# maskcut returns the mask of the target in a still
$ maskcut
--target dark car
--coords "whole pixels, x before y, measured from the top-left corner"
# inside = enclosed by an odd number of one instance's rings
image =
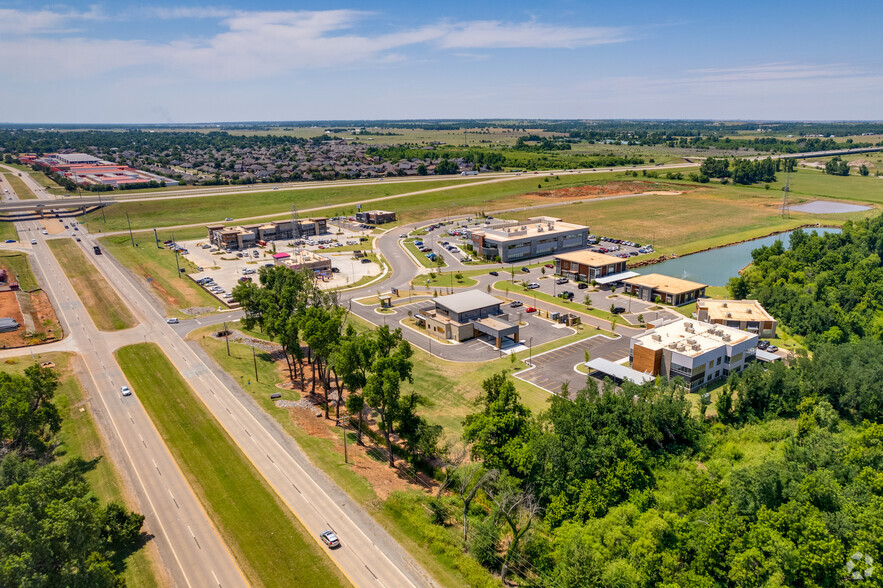
[[[488,275],[497,276],[500,274],[496,271],[490,271]]]
[[[769,346],[770,342],[765,340],[761,340],[760,342],[759,340],[757,347],[762,350],[766,350]]]
[[[95,255],[101,255],[102,253],[102,252],[99,246],[94,246],[93,249]]]
[[[521,307],[524,304],[520,301],[516,301],[518,300],[511,302],[509,306],[513,308]]]
[[[581,289],[587,289],[589,286],[589,284],[585,282],[582,282],[578,284],[578,288]]]
[[[521,270],[522,272],[529,273],[531,269],[525,266],[521,268]]]
[[[359,261],[364,264],[371,263],[371,260],[368,258],[363,258]]]
[[[620,314],[625,312],[627,310],[623,307],[615,307],[610,311],[614,314]]]

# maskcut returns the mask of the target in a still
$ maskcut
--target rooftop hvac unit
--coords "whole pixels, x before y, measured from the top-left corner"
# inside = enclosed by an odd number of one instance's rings
[[[668,343],[668,348],[673,350],[677,348],[677,343],[673,342],[669,344]]]
[[[723,302],[722,305],[722,307],[726,308],[728,306],[727,302]]]
[[[727,342],[731,340],[731,336],[729,334],[725,334],[722,336],[722,340],[726,342]]]
[[[695,345],[697,340],[690,338],[686,340],[686,343],[690,345]]]
[[[720,336],[722,336],[724,333],[723,329],[718,329],[715,331],[715,335]]]
[[[689,322],[685,322],[684,325],[685,329],[689,329],[693,327],[693,324]]]
[[[732,318],[732,314],[729,312],[726,313],[726,318]]]
[[[554,225],[553,223],[548,223],[547,226],[548,229],[551,230],[553,229]]]
[[[681,342],[677,344],[677,349],[678,351],[682,351],[685,350],[686,347],[684,343],[682,342]]]
[[[700,351],[701,349],[701,345],[697,343],[697,344],[692,345],[692,350],[695,351]]]
[[[752,312],[752,307],[751,309],[750,307],[746,309],[746,312],[749,314],[753,313]]]
[[[540,225],[537,229],[537,231],[538,233],[543,232],[543,227],[541,226]]]
[[[652,340],[660,342],[662,341],[662,339],[661,335],[657,334],[652,334],[651,336]]]

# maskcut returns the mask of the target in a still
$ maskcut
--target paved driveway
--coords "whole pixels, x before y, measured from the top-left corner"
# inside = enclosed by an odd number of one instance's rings
[[[537,355],[532,358],[533,367],[516,373],[515,377],[544,389],[551,393],[558,393],[563,383],[568,382],[572,393],[584,386],[586,377],[573,369],[576,365],[585,361],[585,351],[589,352],[591,358],[601,358],[616,361],[628,356],[629,337],[622,337],[611,339],[603,335],[597,335],[587,339]]]

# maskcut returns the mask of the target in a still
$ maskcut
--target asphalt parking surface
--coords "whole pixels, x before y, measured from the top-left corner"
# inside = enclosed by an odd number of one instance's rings
[[[533,367],[516,373],[515,377],[556,394],[560,392],[562,384],[568,381],[571,394],[584,386],[586,376],[573,370],[576,365],[585,361],[585,352],[588,351],[592,359],[601,358],[616,361],[628,356],[629,348],[629,337],[621,337],[610,339],[602,334],[534,356],[532,360]]]

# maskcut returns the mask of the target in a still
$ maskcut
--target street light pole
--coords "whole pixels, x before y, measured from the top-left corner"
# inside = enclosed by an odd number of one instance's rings
[[[529,363],[532,368],[532,337],[529,337]]]
[[[126,215],[128,227],[130,235],[131,243],[134,248],[135,244],[128,212],[126,210]]]
[[[257,368],[255,346],[252,346],[253,356],[255,374],[255,378],[256,382],[260,382],[259,381]]]

